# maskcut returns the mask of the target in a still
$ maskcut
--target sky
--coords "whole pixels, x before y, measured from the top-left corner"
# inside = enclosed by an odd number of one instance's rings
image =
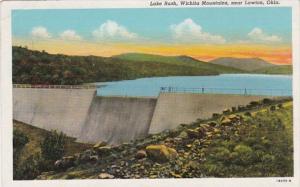
[[[13,45],[26,46],[31,49],[44,50],[50,53],[57,53],[73,55],[86,55],[109,56],[132,52],[157,54],[170,56],[179,55],[187,55],[201,60],[208,61],[220,57],[232,57],[247,58],[258,57],[275,64],[291,64],[291,33],[292,27],[291,8],[195,8],[161,9],[157,8],[139,9],[69,9],[19,10],[14,10],[12,14],[12,29]]]

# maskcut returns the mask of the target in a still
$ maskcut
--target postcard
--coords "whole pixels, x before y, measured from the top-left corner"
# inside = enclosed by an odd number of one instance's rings
[[[300,81],[299,44],[299,1],[275,0],[168,1],[119,0],[111,1],[1,1],[1,64],[0,68],[1,102],[1,178],[3,186],[89,186],[93,185],[112,186],[265,186],[299,186],[299,122]]]

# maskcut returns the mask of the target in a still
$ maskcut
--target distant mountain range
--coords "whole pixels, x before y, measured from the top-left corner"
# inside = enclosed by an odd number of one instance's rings
[[[282,66],[274,65],[260,59],[248,59],[226,58],[221,58],[208,62],[201,61],[188,56],[166,56],[137,53],[130,53],[118,55],[110,57],[86,56],[74,56],[58,54],[50,54],[44,51],[38,51],[32,50],[22,47],[13,46],[13,82],[23,84],[79,84],[93,82],[99,82],[134,79],[146,77],[181,76],[194,76],[215,75],[227,73],[256,73],[279,74],[291,74],[291,66]]]
[[[240,58],[224,57],[220,57],[222,58],[218,58],[211,61],[209,61],[209,63],[226,66],[242,70],[253,73],[277,74],[291,74],[292,72],[292,65],[276,65],[259,58]]]
[[[215,64],[232,67],[243,70],[248,71],[252,71],[257,70],[262,68],[266,68],[276,66],[262,59],[258,58],[240,58],[224,57],[220,57],[222,58],[218,58],[211,61],[209,63]]]

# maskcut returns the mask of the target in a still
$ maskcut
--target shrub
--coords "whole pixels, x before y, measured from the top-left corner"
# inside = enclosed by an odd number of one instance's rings
[[[20,156],[20,154],[25,145],[29,142],[29,140],[27,136],[25,134],[18,130],[13,130],[13,173],[14,179],[18,174],[18,164]]]
[[[19,149],[24,147],[29,141],[28,137],[23,133],[21,131],[17,130],[13,130],[13,148],[15,149]]]
[[[57,160],[63,156],[65,151],[64,147],[66,139],[66,135],[61,132],[62,133],[58,133],[57,131],[52,131],[51,133],[46,136],[44,140],[41,144],[41,151],[42,157],[46,160],[54,161]]]
[[[253,157],[253,152],[251,148],[251,147],[241,144],[237,145],[234,149],[234,152],[236,152],[238,156],[237,160],[236,158],[237,164],[245,165],[243,164],[251,164],[251,161]]]

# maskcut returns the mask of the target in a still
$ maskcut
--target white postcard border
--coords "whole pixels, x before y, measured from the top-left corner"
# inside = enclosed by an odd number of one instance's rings
[[[101,180],[50,180],[44,181],[40,180],[30,181],[12,181],[13,170],[12,157],[12,89],[12,53],[11,48],[12,44],[11,33],[11,10],[16,9],[66,9],[75,8],[77,9],[92,8],[173,8],[169,6],[157,7],[149,7],[149,1],[141,0],[101,0],[99,1],[29,1],[25,2],[21,1],[12,1],[2,2],[0,11],[1,15],[1,36],[0,55],[1,60],[0,67],[0,79],[1,123],[1,182],[4,187],[13,186],[26,186],[30,187],[41,186],[66,186],[64,187],[101,185],[106,187],[125,186],[131,187],[135,186],[144,187],[150,187],[157,186],[161,187],[178,186],[225,186],[236,187],[269,186],[275,187],[284,186],[300,186],[299,176],[300,164],[300,141],[299,137],[300,133],[300,71],[300,38],[299,34],[300,30],[299,25],[300,22],[299,5],[299,0],[279,0],[281,5],[265,6],[246,6],[249,7],[292,7],[292,23],[293,27],[292,32],[292,36],[293,72],[293,86],[294,108],[294,177],[282,178],[275,177],[265,178],[211,178],[189,179],[123,179]],[[206,8],[213,7],[244,7],[242,6],[218,6],[214,5],[205,7],[193,6],[188,7]],[[292,182],[277,182],[278,179],[291,179]],[[180,6],[174,8],[188,8]]]

